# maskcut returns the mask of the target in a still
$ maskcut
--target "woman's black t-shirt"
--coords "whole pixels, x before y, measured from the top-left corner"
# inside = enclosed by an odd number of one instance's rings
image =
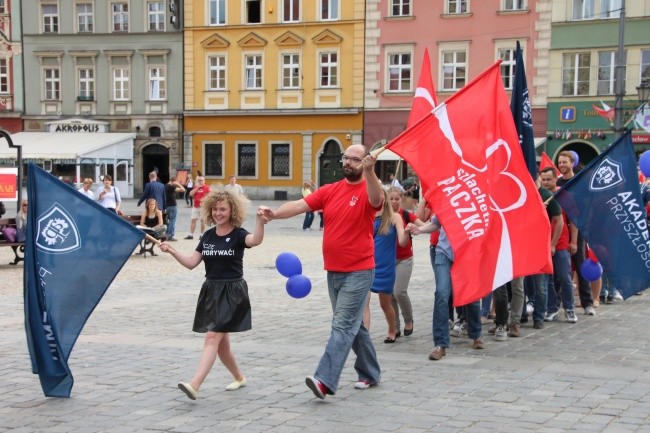
[[[231,232],[224,236],[217,236],[215,228],[208,229],[202,236],[196,249],[197,252],[201,253],[205,266],[206,272],[206,278],[212,279],[223,280],[238,279],[243,277],[243,261],[244,249],[247,248],[245,244],[245,239],[249,232],[242,228],[235,227]]]

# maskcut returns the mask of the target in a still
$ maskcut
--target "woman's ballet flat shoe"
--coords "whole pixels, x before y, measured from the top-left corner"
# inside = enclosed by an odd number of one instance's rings
[[[179,382],[178,384],[178,388],[186,394],[188,398],[192,400],[196,400],[198,396],[198,392],[188,383]]]
[[[226,388],[227,391],[231,391],[236,390],[242,387],[246,386],[247,382],[245,377],[240,381],[236,380],[229,384]]]

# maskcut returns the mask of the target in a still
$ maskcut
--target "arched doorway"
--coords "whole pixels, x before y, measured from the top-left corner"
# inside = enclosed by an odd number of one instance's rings
[[[325,145],[322,153],[319,158],[319,172],[318,187],[326,184],[335,182],[343,178],[343,171],[341,161],[342,154],[340,146],[335,140],[328,140]]]
[[[582,168],[599,155],[599,153],[596,147],[590,143],[581,141],[576,141],[567,144],[563,147],[558,150],[558,156],[560,151],[566,151],[570,150],[575,151],[578,155],[579,163],[579,167]],[[557,165],[557,154],[555,158],[555,162]]]
[[[159,179],[165,184],[169,179],[169,150],[165,147],[159,144],[151,144],[143,148],[142,153],[142,172],[143,186],[149,181],[148,176],[150,172],[157,170]]]

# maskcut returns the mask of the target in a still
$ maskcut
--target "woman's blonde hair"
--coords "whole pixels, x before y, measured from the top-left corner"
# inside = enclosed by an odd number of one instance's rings
[[[380,219],[380,224],[376,234],[385,235],[389,233],[390,227],[393,222],[393,211],[390,205],[388,197],[388,193],[386,189],[382,189],[384,196],[384,200],[382,212]]]
[[[214,221],[212,217],[212,209],[216,202],[224,201],[230,205],[231,209],[230,223],[235,227],[241,227],[246,217],[246,214],[251,203],[249,199],[245,196],[225,190],[224,185],[218,185],[215,190],[210,192],[207,196],[204,197],[201,203],[201,213],[203,222],[208,226],[214,225]]]

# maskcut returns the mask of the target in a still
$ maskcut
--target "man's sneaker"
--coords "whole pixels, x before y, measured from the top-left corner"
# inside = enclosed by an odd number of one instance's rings
[[[577,323],[578,321],[578,319],[573,310],[566,310],[565,313],[566,318],[567,322],[572,323]]]
[[[589,306],[585,308],[585,315],[595,316],[595,310],[593,306]]]
[[[494,337],[495,341],[506,341],[508,337],[508,332],[505,325],[500,325],[498,326],[497,326],[494,333]]]
[[[545,322],[552,322],[558,320],[558,311],[554,311],[556,312],[547,312],[544,319]]]
[[[605,303],[608,304],[612,304],[613,302],[613,296],[608,295],[606,298],[606,299]]]
[[[613,300],[616,301],[623,301],[624,299],[621,294],[617,291],[616,291],[613,297]]]
[[[519,324],[513,323],[514,324],[510,324],[508,328],[508,336],[511,337],[520,337],[520,329]]]
[[[328,392],[328,388],[318,380],[312,376],[308,376],[305,380],[306,385],[311,389],[315,396],[323,400]]]
[[[526,306],[526,308],[527,314],[532,315],[534,311],[534,306],[533,302],[528,302]]]
[[[191,240],[193,239],[193,235],[189,235],[184,238],[186,240]]]
[[[467,338],[468,336],[468,330],[466,321],[461,323],[456,323],[450,333],[451,336],[461,338]]]
[[[544,324],[543,321],[534,321],[533,328],[536,329],[542,329],[544,328]]]
[[[372,386],[374,385],[369,382],[369,381],[360,379],[354,384],[354,388],[357,389],[367,389]]]
[[[169,242],[173,242],[177,241],[177,239],[171,236],[167,237],[166,241]]]

